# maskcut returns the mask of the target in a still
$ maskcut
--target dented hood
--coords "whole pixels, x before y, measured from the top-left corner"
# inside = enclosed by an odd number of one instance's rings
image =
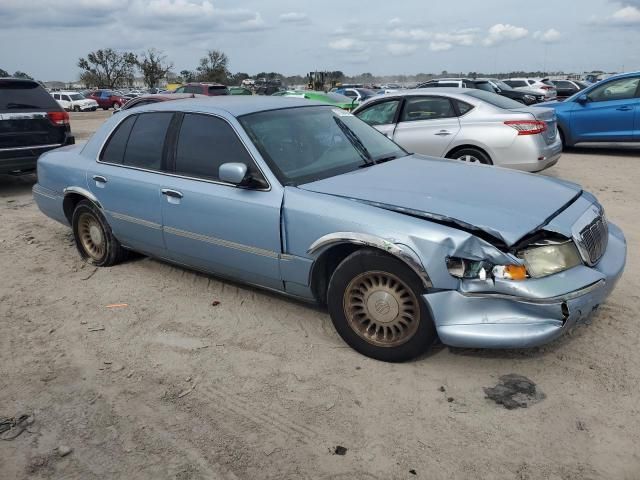
[[[581,188],[577,185],[537,174],[529,174],[506,169],[415,155],[411,155],[391,161],[299,186],[305,190],[348,198],[391,210],[444,222],[452,223],[466,229],[481,231],[510,246],[529,233],[533,232],[548,222],[577,198],[581,193]]]

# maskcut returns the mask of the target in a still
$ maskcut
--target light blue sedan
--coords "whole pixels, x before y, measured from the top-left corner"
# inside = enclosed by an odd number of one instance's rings
[[[264,97],[221,97],[156,104],[126,111],[106,121],[86,145],[60,149],[43,155],[38,162],[38,181],[33,190],[38,207],[48,216],[71,227],[80,256],[95,266],[116,265],[130,249],[184,266],[326,305],[336,329],[346,342],[364,355],[387,361],[403,361],[421,354],[438,338],[447,345],[469,347],[530,347],[552,340],[584,319],[605,300],[623,271],[626,255],[625,239],[619,228],[608,222],[597,200],[577,185],[550,178],[479,165],[409,154],[382,134],[344,110],[303,99]]]

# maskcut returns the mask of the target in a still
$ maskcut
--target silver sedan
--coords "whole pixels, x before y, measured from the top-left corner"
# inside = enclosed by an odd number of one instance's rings
[[[442,88],[438,89],[417,89],[387,94],[365,102],[353,112],[359,118],[380,131],[410,152],[517,169],[532,172],[539,171],[554,165],[561,156],[562,146],[557,129],[555,112],[551,109],[525,106],[512,100],[486,91],[473,89]]]

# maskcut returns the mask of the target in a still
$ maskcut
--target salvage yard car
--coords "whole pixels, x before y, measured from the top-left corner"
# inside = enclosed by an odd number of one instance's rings
[[[483,90],[442,87],[400,91],[370,100],[354,110],[354,114],[386,135],[407,150],[416,153],[523,170],[533,172],[542,170],[555,164],[561,156],[562,146],[556,127],[556,119],[553,110],[526,106],[507,98]]]
[[[573,146],[578,143],[587,142],[640,142],[640,71],[610,77],[575,94],[562,102],[549,102],[540,105],[549,108],[553,108],[557,114],[559,131],[564,146]]]
[[[75,139],[70,130],[69,115],[38,82],[32,80],[9,78],[0,78],[0,174],[13,173],[25,173],[35,171],[38,157],[46,151],[75,143]]]
[[[94,111],[98,109],[98,104],[95,100],[86,98],[81,93],[70,91],[51,92],[54,99],[67,111],[73,111],[77,112],[84,111]]]
[[[422,353],[438,338],[447,345],[466,347],[529,347],[550,341],[586,318],[606,299],[624,269],[627,245],[620,229],[608,221],[597,199],[579,186],[553,178],[411,154],[345,110],[304,99],[230,96],[159,103],[121,112],[107,120],[85,145],[47,153],[38,161],[38,182],[32,190],[41,212],[71,227],[78,250],[83,259],[96,266],[114,266],[132,249],[174,263],[326,305],[338,333],[352,348],[375,359],[404,362]]]

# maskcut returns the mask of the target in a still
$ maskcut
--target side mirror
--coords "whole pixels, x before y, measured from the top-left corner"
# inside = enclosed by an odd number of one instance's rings
[[[585,104],[589,101],[589,97],[585,94],[582,94],[578,96],[576,100],[577,102],[584,105]]]
[[[243,163],[232,162],[222,164],[219,168],[218,176],[221,181],[235,185],[241,185],[246,178],[247,174],[247,165]]]

